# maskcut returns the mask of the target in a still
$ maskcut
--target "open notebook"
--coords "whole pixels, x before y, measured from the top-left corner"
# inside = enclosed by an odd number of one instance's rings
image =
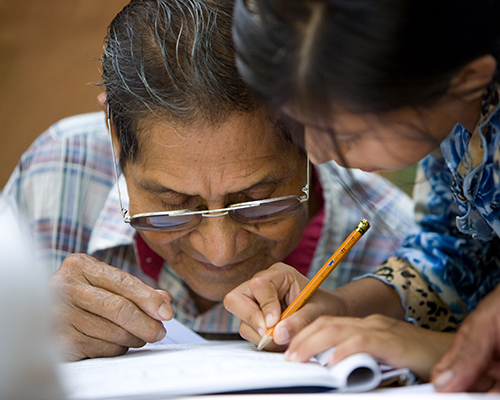
[[[195,343],[178,343],[149,345],[142,349],[131,351],[122,357],[95,359],[63,364],[60,371],[70,399],[153,399],[168,396],[190,395],[250,391],[274,392],[315,391],[331,390],[342,391],[366,391],[376,388],[382,380],[390,376],[406,374],[408,370],[384,371],[372,357],[366,354],[357,354],[331,367],[324,367],[317,359],[305,364],[284,361],[282,353],[258,352],[254,345],[243,341],[209,342],[194,338]]]

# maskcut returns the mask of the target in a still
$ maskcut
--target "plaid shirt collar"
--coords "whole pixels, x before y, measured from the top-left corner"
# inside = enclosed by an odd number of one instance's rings
[[[119,204],[117,185],[116,182],[112,187],[108,195],[107,199],[92,231],[88,247],[88,254],[92,255],[99,251],[120,246],[133,245],[135,240],[136,230],[132,228],[129,224],[123,222]],[[125,178],[122,173],[119,177],[119,182],[121,190],[123,207],[128,208],[129,200]]]

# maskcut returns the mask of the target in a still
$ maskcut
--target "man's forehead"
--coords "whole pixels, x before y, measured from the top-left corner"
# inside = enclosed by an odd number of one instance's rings
[[[187,162],[195,164],[217,164],[222,166],[232,164],[252,164],[256,162],[266,162],[268,157],[278,157],[282,154],[291,152],[296,149],[294,145],[286,141],[280,132],[280,128],[261,113],[239,114],[229,118],[223,123],[219,125],[206,125],[182,126],[165,123],[150,123],[142,127],[140,138],[140,156],[138,161],[146,168],[151,167],[151,163],[183,164]]]
[[[161,152],[157,157],[150,157],[144,162],[131,164],[131,169],[137,177],[156,177],[160,178],[184,180],[188,181],[203,180],[220,181],[231,180],[235,181],[251,179],[257,181],[269,175],[269,180],[278,179],[296,168],[299,160],[298,154],[287,158],[285,154],[274,153],[262,154],[253,156],[247,153],[235,154],[225,154],[219,157],[210,155],[186,153],[169,154]]]
[[[132,180],[132,185],[141,189],[143,193],[147,193],[165,198],[177,198],[185,196],[198,196],[209,201],[218,201],[223,196],[237,193],[260,196],[281,186],[295,177],[299,179],[305,178],[305,166],[303,175],[298,173],[297,169],[304,164],[295,162],[291,169],[285,168],[285,164],[262,164],[251,169],[225,168],[192,168],[188,167],[167,169],[138,169],[132,168],[128,178]]]
[[[228,174],[222,176],[213,176],[208,173],[203,175],[187,174],[189,176],[177,176],[166,172],[162,175],[138,174],[135,176],[137,185],[142,189],[157,195],[165,194],[174,196],[177,195],[199,195],[213,184],[225,194],[249,191],[258,191],[272,189],[286,181],[291,174],[291,171],[287,171],[267,170],[265,175],[253,175],[245,176],[235,171],[237,175]]]
[[[239,125],[240,130],[221,132],[207,132],[203,135],[199,133],[189,137],[183,132],[176,131],[168,126],[163,129],[157,128],[150,132],[149,148],[142,152],[142,157],[131,166],[132,176],[136,184],[147,191],[158,194],[169,194],[208,195],[235,193],[253,189],[257,190],[279,185],[288,179],[296,170],[300,156],[296,148],[290,143],[283,145],[275,133],[251,136],[252,132],[248,127]],[[230,136],[231,140],[222,140]],[[267,139],[271,134],[274,138]]]

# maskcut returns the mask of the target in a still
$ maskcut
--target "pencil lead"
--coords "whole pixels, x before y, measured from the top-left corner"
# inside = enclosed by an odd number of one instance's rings
[[[265,348],[273,339],[271,335],[264,335],[260,341],[257,347],[257,348],[259,351]]]

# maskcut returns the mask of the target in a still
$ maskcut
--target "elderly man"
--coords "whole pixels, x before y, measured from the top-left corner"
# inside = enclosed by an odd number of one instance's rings
[[[274,116],[258,106],[236,72],[231,37],[232,1],[189,1],[133,1],[118,14],[109,27],[102,59],[105,92],[100,98],[105,113],[82,115],[60,121],[39,137],[22,158],[0,198],[0,206],[19,209],[30,222],[40,248],[40,258],[52,271],[51,287],[57,295],[54,307],[58,336],[69,359],[123,354],[130,347],[138,347],[165,337],[162,322],[173,316],[207,338],[229,338],[237,335],[239,320],[225,310],[221,302],[228,292],[275,262],[284,261],[311,277],[367,214],[359,209],[346,184],[363,187],[373,206],[368,211],[377,211],[386,221],[373,227],[325,284],[331,289],[349,282],[354,277],[370,271],[392,253],[412,223],[411,200],[380,177],[342,170],[332,163],[310,168],[306,155],[291,139],[301,130],[288,120]]]

